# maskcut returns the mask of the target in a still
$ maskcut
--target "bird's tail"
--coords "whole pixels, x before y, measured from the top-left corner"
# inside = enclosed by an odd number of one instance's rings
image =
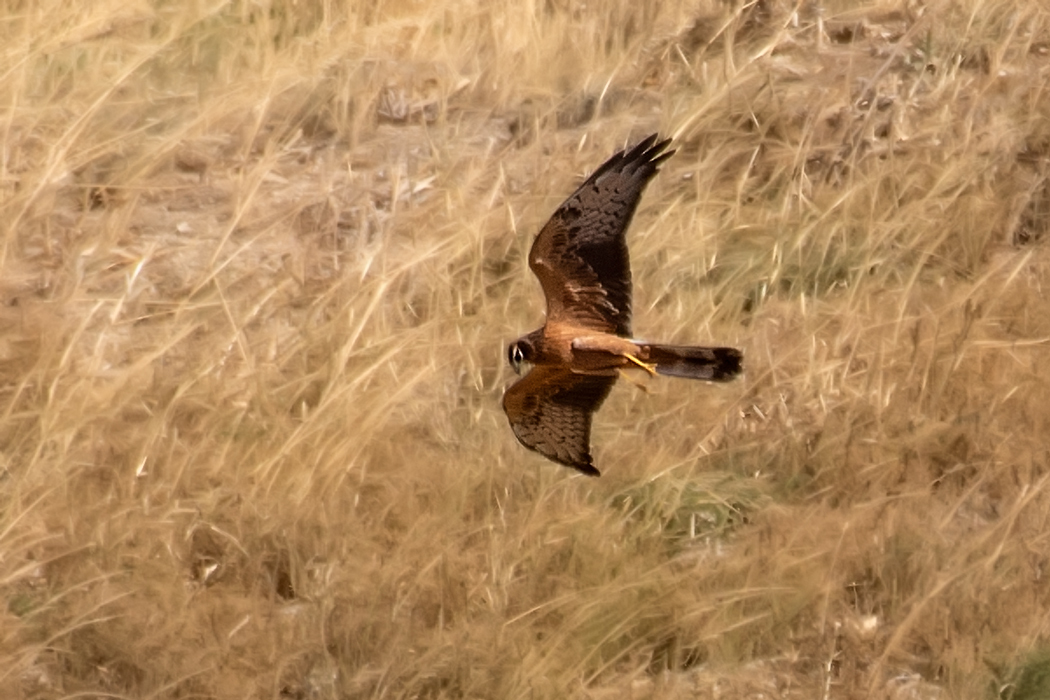
[[[653,364],[656,372],[664,375],[711,381],[728,381],[738,375],[742,368],[742,352],[736,348],[722,347],[718,348],[651,344],[640,344],[640,357],[646,362]]]

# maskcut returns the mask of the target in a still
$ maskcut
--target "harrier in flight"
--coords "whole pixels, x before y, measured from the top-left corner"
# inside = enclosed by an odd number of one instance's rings
[[[656,174],[659,164],[676,152],[665,151],[671,140],[659,141],[654,133],[629,151],[619,151],[595,171],[555,212],[536,238],[529,255],[529,266],[539,279],[547,301],[546,324],[508,346],[508,360],[518,375],[526,362],[533,368],[505,392],[502,405],[516,437],[523,445],[552,460],[595,477],[601,474],[593,465],[589,444],[592,414],[601,406],[623,369],[634,367],[665,375],[711,381],[728,381],[741,372],[742,353],[738,349],[666,345],[631,339],[631,279],[626,232],[647,182]]]

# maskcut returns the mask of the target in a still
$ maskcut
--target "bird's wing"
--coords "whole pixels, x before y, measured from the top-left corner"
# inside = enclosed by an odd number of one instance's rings
[[[656,172],[660,163],[675,152],[664,150],[671,140],[657,141],[657,134],[652,134],[629,151],[618,152],[597,169],[555,212],[537,236],[529,255],[530,267],[539,279],[547,299],[548,320],[565,320],[590,329],[630,336],[631,298],[631,278],[626,231],[636,209],[643,189]]]
[[[515,435],[522,444],[554,461],[593,476],[601,474],[593,465],[590,451],[590,434],[592,414],[598,409],[609,393],[617,377],[576,374],[567,369],[537,366],[506,391],[503,398],[503,407]]]

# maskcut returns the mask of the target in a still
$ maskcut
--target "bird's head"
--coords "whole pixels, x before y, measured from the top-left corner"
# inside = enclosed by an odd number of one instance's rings
[[[507,355],[509,363],[514,370],[516,374],[520,375],[524,364],[532,361],[534,354],[534,346],[526,335],[508,346]]]

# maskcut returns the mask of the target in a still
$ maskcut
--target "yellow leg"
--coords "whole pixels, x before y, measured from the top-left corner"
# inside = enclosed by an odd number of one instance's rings
[[[641,361],[636,356],[629,354],[625,354],[622,356],[647,372],[652,376],[656,375],[655,365]]]

